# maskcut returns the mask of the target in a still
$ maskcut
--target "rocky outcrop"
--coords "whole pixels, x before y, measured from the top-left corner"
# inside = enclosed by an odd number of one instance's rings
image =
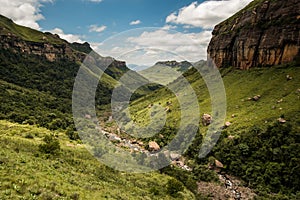
[[[208,48],[208,56],[215,64],[219,68],[232,66],[241,69],[248,69],[252,67],[270,66],[288,63],[300,59],[300,53],[299,49],[300,45],[300,1],[298,0],[281,1],[273,0],[255,0],[242,10],[230,18],[216,26],[213,31],[213,35]]]
[[[192,66],[193,66],[190,62],[186,61],[179,62],[172,60],[174,61],[161,61],[157,62],[154,66],[161,66],[159,67],[165,66],[173,68],[176,68],[177,71],[185,72],[186,71]]]
[[[15,53],[29,54],[41,56],[45,57],[47,60],[52,62],[64,59],[66,59],[70,61],[77,62],[77,61],[81,62],[85,59],[86,55],[86,53],[75,50],[66,42],[63,42],[59,44],[52,43],[45,41],[46,42],[41,42],[27,41],[11,33],[3,34],[1,34],[1,29],[0,31],[0,49],[4,49],[13,51]]]

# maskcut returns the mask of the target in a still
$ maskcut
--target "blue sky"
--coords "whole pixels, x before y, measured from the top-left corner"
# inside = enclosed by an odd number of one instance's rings
[[[202,59],[206,59],[206,49],[211,37],[211,31],[216,24],[224,20],[248,4],[252,0],[214,0],[204,1],[182,0],[0,0],[0,13],[13,19],[16,23],[43,31],[48,31],[58,34],[62,38],[72,42],[89,42],[95,51],[104,56],[111,56],[121,60],[125,60],[128,64],[151,65],[160,60],[188,60],[194,62]]]

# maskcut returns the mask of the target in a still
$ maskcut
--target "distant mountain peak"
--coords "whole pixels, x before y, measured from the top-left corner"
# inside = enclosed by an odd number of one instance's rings
[[[180,62],[173,60],[171,61],[161,61],[157,62],[154,66],[162,66],[160,67],[165,66],[170,67],[176,69],[178,71],[182,72],[186,71],[192,66],[193,66],[190,62],[186,61],[182,61]]]

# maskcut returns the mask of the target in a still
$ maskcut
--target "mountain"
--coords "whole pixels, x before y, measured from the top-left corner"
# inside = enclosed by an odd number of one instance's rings
[[[15,24],[12,20],[0,15],[0,75],[3,103],[1,107],[0,115],[2,119],[9,119],[19,123],[31,121],[31,123],[38,124],[45,127],[53,129],[63,128],[64,129],[69,128],[74,129],[71,116],[72,112],[72,92],[75,78],[80,67],[84,69],[90,77],[99,78],[98,74],[103,73],[98,85],[96,93],[96,106],[98,109],[103,108],[108,108],[110,103],[112,91],[118,83],[118,81],[125,73],[129,78],[123,80],[127,81],[127,86],[123,87],[124,91],[131,91],[132,80],[148,84],[148,80],[141,76],[137,73],[128,69],[125,62],[116,60],[110,57],[103,57],[93,52],[89,44],[70,43],[62,39],[57,35],[46,32],[44,33],[22,26]],[[149,85],[140,88],[134,93],[132,98],[136,98],[156,88],[156,86]],[[22,95],[26,101],[20,102],[14,96],[21,91],[26,91],[26,95]],[[84,62],[89,54],[96,62],[95,64]],[[7,88],[11,88],[16,91],[7,94]],[[33,95],[39,92],[41,98],[37,98]],[[52,117],[47,116],[50,113],[55,113]],[[39,105],[36,109],[33,105]],[[50,100],[47,103],[46,99]]]
[[[138,71],[139,71],[149,68],[149,66],[143,65],[129,64],[128,66],[131,70]]]
[[[174,61],[161,61],[157,62],[154,66],[168,67],[178,70],[176,71],[184,72],[188,70],[192,65],[192,64],[187,61],[178,62],[173,60]]]
[[[157,82],[165,85],[175,80],[180,76],[181,76],[183,72],[187,71],[188,69],[192,67],[192,64],[187,61],[178,62],[176,61],[159,61],[153,66],[138,72],[140,74],[149,80],[153,82]]]
[[[253,67],[270,66],[282,64],[300,60],[300,40],[299,42],[300,17],[299,13],[300,7],[300,2],[296,0],[288,1],[283,1],[271,0],[267,1],[263,0],[255,0],[235,15],[215,26],[213,32],[213,36],[211,40],[207,51],[209,56],[214,62],[218,68],[233,66],[240,69],[248,69]]]

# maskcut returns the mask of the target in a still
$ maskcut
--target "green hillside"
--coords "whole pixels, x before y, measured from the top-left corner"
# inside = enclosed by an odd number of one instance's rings
[[[222,69],[221,73],[226,91],[227,101],[227,114],[226,121],[232,123],[222,133],[218,143],[209,155],[204,159],[198,159],[199,145],[192,145],[186,153],[186,157],[196,161],[199,164],[207,164],[210,159],[219,159],[225,166],[225,171],[243,178],[248,184],[248,186],[254,188],[259,195],[269,198],[277,198],[277,196],[267,196],[273,193],[285,194],[278,199],[285,198],[298,199],[291,194],[296,194],[299,189],[299,185],[298,181],[300,174],[294,171],[300,167],[298,154],[299,150],[300,116],[299,104],[300,98],[300,64],[287,64],[289,65],[276,66],[269,68],[255,68],[245,71],[230,68]],[[165,128],[153,137],[144,139],[145,142],[153,140],[157,142],[160,146],[166,145],[173,137],[179,127],[178,120],[180,117],[180,109],[175,94],[164,88],[163,88],[147,96],[132,102],[130,109],[135,122],[140,125],[147,125],[150,121],[150,110],[148,105],[161,105],[164,107],[169,107],[167,114],[167,120]],[[190,82],[198,97],[201,117],[205,112],[211,114],[211,100],[205,83],[198,72],[193,68],[184,74],[186,79]],[[208,128],[199,123],[201,133],[204,137]],[[180,88],[179,81],[175,81],[167,87],[172,87]],[[279,118],[285,119],[286,123],[281,125],[278,121]],[[269,173],[278,174],[272,177],[265,175]],[[276,167],[268,172],[266,171],[272,166]],[[253,100],[256,95],[261,97],[257,100]],[[242,154],[243,147],[248,154]],[[185,90],[183,87],[180,93],[184,94]],[[283,155],[291,151],[296,151],[284,156]],[[271,148],[262,150],[261,147],[267,148],[268,146]],[[167,103],[172,101],[172,105]],[[290,181],[286,182],[288,178]]]
[[[10,49],[0,48],[0,175],[0,199],[129,199],[195,199],[194,194],[185,188],[183,184],[170,176],[154,172],[146,174],[132,174],[119,172],[107,167],[99,162],[89,153],[81,142],[75,129],[72,116],[72,92],[75,78],[80,67],[91,77],[98,78],[99,74],[103,73],[96,92],[97,111],[101,113],[106,111],[109,107],[112,90],[124,73],[129,74],[129,81],[138,80],[146,83],[147,80],[136,73],[130,71],[123,62],[113,61],[104,73],[101,61],[107,59],[98,55],[94,57],[96,64],[87,66],[65,58],[51,61],[42,55],[36,55],[28,53],[23,53],[12,45]],[[90,52],[89,44],[70,44],[49,33],[42,33],[38,31],[14,24],[10,19],[0,16],[0,32],[5,40],[0,42],[8,42],[11,35],[16,36],[18,41],[24,41],[23,46],[32,42],[42,48],[44,43],[69,45],[75,53],[80,51],[82,55]],[[139,89],[135,98],[142,95],[151,90],[155,89],[158,85],[150,85]],[[131,88],[123,88],[127,91]]]
[[[2,15],[0,15],[0,26],[2,30],[1,31],[2,34],[9,34],[7,33],[13,34],[17,36],[26,41],[37,42],[43,42],[47,41],[54,44],[60,44],[67,43],[67,42],[57,37],[50,33],[43,33],[39,31],[26,27],[15,24],[12,20],[7,18]]]
[[[21,125],[0,120],[0,198],[3,199],[93,199],[129,199],[184,199],[189,200],[194,198],[192,193],[183,188],[176,196],[168,191],[168,186],[174,179],[166,175],[156,173],[138,174],[129,174],[115,171],[101,164],[86,150],[82,144],[74,142],[70,142],[63,132],[57,131],[53,132],[46,129],[30,125]],[[54,138],[59,140],[60,150],[55,153],[49,153],[47,154],[40,150],[40,146],[45,143],[43,139],[46,135],[53,135]]]
[[[186,61],[181,62],[171,61],[168,61],[164,62],[158,62],[153,66],[138,72],[140,74],[145,77],[149,80],[153,82],[157,82],[166,85],[174,81],[192,66],[192,64]]]

